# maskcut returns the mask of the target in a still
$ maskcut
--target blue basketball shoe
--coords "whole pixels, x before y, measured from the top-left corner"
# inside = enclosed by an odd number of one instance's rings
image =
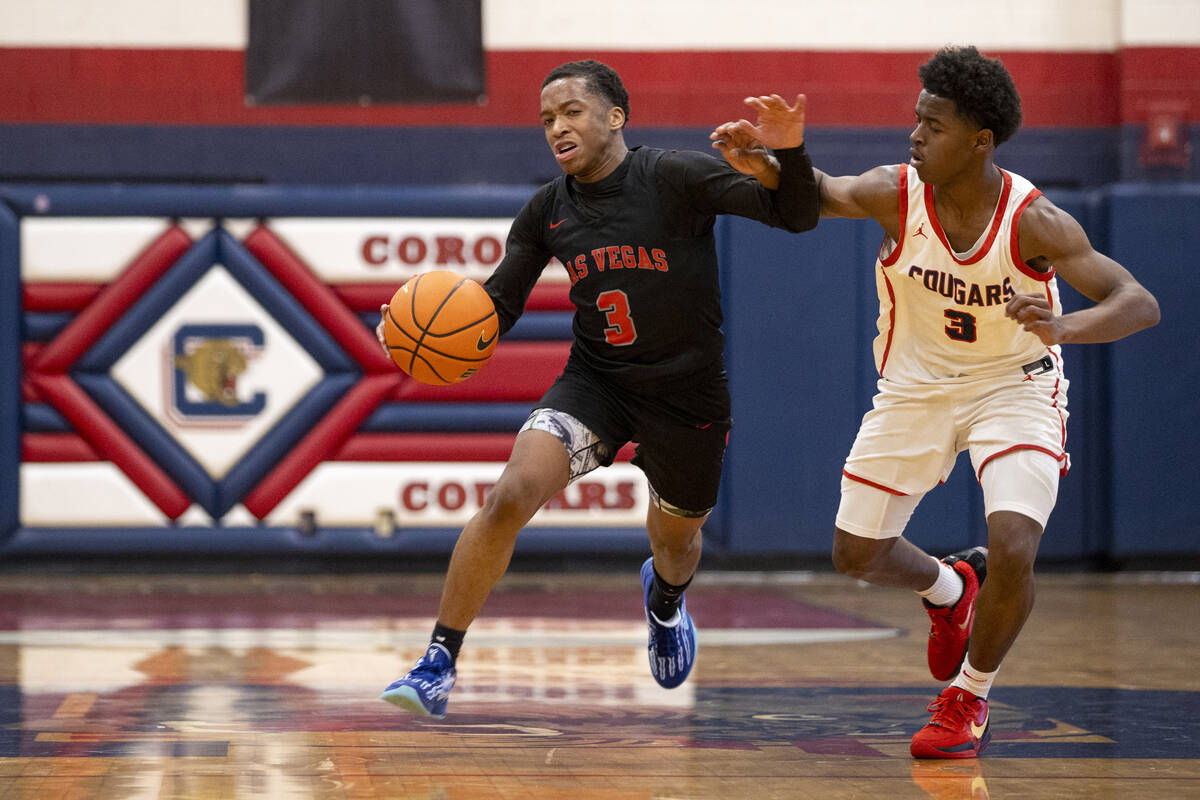
[[[442,644],[431,643],[425,654],[406,675],[388,686],[381,695],[381,699],[407,711],[440,719],[445,717],[448,696],[456,681],[456,670],[447,649]]]
[[[649,627],[648,653],[651,674],[661,687],[675,688],[684,682],[690,673],[695,660],[697,649],[697,635],[695,626],[682,597],[677,612],[672,619],[665,622],[659,621],[649,609],[649,598],[654,579],[653,558],[649,558],[641,566],[641,575],[646,615]]]

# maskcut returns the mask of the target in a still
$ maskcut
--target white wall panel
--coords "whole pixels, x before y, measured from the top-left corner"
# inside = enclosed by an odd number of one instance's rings
[[[819,0],[744,0],[735,6],[713,0],[610,0],[602,5],[558,0],[484,0],[484,45],[491,50],[670,50],[674,49],[930,50],[947,43],[973,43],[985,50],[1025,50],[1106,51],[1125,45],[1200,45],[1200,0],[1011,0],[1005,3],[964,3],[959,0],[924,0],[898,5],[890,0],[862,0],[834,5]],[[0,46],[242,49],[246,44],[247,0],[105,0],[0,0]]]
[[[0,0],[0,46],[27,47],[34,46],[63,47],[243,49],[246,42],[247,0],[53,0]]]
[[[22,220],[21,274],[24,281],[87,281],[106,283],[115,279],[139,254],[168,228],[170,221],[162,218],[91,218],[29,218]]]
[[[58,526],[73,527],[141,525],[160,526],[169,522],[162,512],[113,464],[105,462],[88,463],[25,463],[20,468],[20,500],[21,524],[25,526]],[[69,492],[69,499],[64,500],[64,486]]]

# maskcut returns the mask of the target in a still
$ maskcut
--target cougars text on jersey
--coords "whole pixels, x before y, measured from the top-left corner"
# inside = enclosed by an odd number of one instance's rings
[[[959,305],[974,306],[991,306],[1004,304],[1016,294],[1010,277],[1005,276],[1001,282],[981,285],[976,283],[967,283],[964,279],[946,272],[910,264],[906,273],[909,277],[919,281],[928,291],[935,292]]]

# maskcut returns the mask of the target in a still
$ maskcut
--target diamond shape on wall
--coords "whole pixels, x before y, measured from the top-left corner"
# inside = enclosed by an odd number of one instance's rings
[[[203,238],[153,285],[78,361],[69,373],[100,407],[200,506],[216,520],[225,514],[286,454],[362,375],[358,367],[282,286],[226,232],[217,229]],[[177,349],[172,341],[182,325],[201,330],[215,319],[226,326],[235,324],[260,330],[264,344],[269,340],[280,348],[275,367],[288,364],[297,368],[298,384],[282,391],[278,404],[265,403],[260,438],[248,436],[239,448],[211,440],[200,445],[197,437],[183,434],[169,416],[149,410],[162,408],[161,392],[173,390],[174,369],[161,365],[157,387],[136,373],[150,350]],[[226,298],[213,293],[223,288],[230,292]],[[223,321],[210,315],[230,312]]]
[[[215,264],[112,366],[111,377],[142,406],[148,415],[186,449],[214,480],[220,480],[324,375],[319,365],[223,266]]]

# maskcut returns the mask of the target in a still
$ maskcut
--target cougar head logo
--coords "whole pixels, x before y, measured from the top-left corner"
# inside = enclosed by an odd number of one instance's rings
[[[247,359],[241,349],[228,339],[208,339],[188,354],[175,356],[175,366],[187,375],[189,383],[201,391],[208,402],[218,402],[226,406],[235,406],[239,403],[236,392],[238,376],[247,370]]]

